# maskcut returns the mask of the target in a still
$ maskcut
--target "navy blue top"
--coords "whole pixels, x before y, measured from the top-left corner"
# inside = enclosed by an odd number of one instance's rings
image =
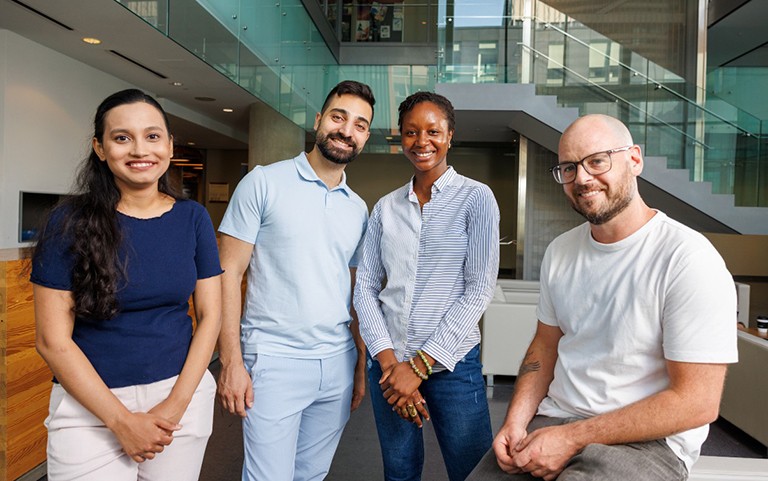
[[[123,242],[118,253],[126,266],[127,278],[118,288],[117,297],[120,312],[112,319],[102,320],[76,318],[72,337],[109,388],[153,383],[179,374],[186,359],[192,335],[192,324],[188,313],[188,301],[198,280],[222,274],[213,226],[206,209],[195,201],[175,201],[171,210],[156,218],[140,219],[118,213],[118,221],[123,233]],[[31,282],[54,289],[72,290],[74,257],[70,251],[71,241],[60,238],[48,243],[32,267]],[[50,222],[61,222],[61,216],[54,216]]]

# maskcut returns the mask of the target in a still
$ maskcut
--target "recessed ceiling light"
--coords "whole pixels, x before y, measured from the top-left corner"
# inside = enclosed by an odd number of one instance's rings
[[[173,81],[175,82],[171,82],[170,85],[175,86],[183,86],[183,83],[178,81]]]
[[[225,112],[229,113],[233,112],[233,109],[231,108],[222,108],[223,112]]]
[[[196,145],[195,142],[189,141],[191,142],[187,142],[187,145],[193,146]]]
[[[94,45],[98,45],[102,43],[103,42],[99,39],[91,37],[86,37],[82,38],[82,40],[83,42]]]

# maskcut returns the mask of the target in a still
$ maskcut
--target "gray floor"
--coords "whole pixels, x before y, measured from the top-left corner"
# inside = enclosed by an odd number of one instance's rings
[[[383,481],[382,465],[369,395],[367,395],[360,409],[353,413],[344,433],[326,481]],[[239,419],[223,412],[218,406],[215,412],[213,433],[208,445],[200,478],[201,481],[239,481],[243,454],[241,424]],[[721,419],[711,425],[710,434],[702,449],[703,455],[740,457],[766,458],[766,447]],[[503,421],[508,401],[513,391],[514,378],[496,377],[496,386],[487,389],[493,429],[497,430]],[[447,476],[433,430],[428,422],[424,428],[426,459],[422,481],[447,481]],[[210,366],[213,373],[218,374],[218,361]],[[27,481],[38,476],[22,478]],[[48,479],[44,475],[40,481]]]
[[[383,481],[382,467],[376,430],[369,396],[366,396],[361,408],[353,414],[343,436],[326,481]],[[227,481],[239,479],[242,460],[242,443],[240,422],[238,418],[223,413],[217,408],[214,423],[214,431],[209,443],[200,479],[202,481]],[[765,447],[725,421],[719,419],[711,428],[709,437],[703,447],[703,454],[738,457],[766,457]],[[428,422],[424,431],[425,436],[426,462],[422,479],[426,481],[448,481],[434,432]],[[496,387],[487,389],[493,428],[498,429],[503,421],[508,401],[513,390],[513,378],[496,377]],[[217,366],[211,367],[215,375]]]

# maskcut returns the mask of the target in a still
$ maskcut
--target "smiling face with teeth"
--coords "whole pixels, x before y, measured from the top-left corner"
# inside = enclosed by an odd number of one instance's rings
[[[404,115],[401,127],[401,145],[404,154],[413,165],[417,175],[428,173],[432,174],[434,181],[447,170],[447,155],[454,132],[449,127],[449,123],[446,115],[440,107],[431,101],[424,101],[416,104]]]
[[[324,158],[336,164],[346,164],[352,161],[362,150],[370,134],[370,124],[373,114],[371,106],[363,98],[349,94],[331,97],[324,112],[317,114],[314,127],[316,131],[316,146]]]
[[[149,103],[138,102],[120,105],[108,111],[104,118],[104,134],[102,139],[93,138],[93,149],[101,160],[107,162],[119,190],[124,193],[129,190],[157,189],[158,181],[169,167],[172,154],[173,141],[167,129],[162,113]]]
[[[638,198],[636,178],[642,170],[642,160],[638,147],[633,145],[629,150],[610,154],[612,165],[610,171],[597,175],[589,175],[580,164],[577,168],[576,178],[572,183],[563,184],[563,189],[574,210],[583,216],[593,225],[603,225],[620,215]],[[632,145],[631,135],[621,123],[614,119],[598,115],[582,117],[569,127],[560,140],[559,155],[560,162],[573,162],[597,152],[605,151],[624,145]]]

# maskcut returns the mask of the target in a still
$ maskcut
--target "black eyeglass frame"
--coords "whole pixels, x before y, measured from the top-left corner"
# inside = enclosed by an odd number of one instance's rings
[[[595,152],[586,156],[578,162],[563,162],[550,168],[549,170],[555,180],[558,184],[563,185],[574,182],[576,178],[576,174],[572,180],[565,182],[560,181],[556,172],[560,170],[563,166],[569,165],[573,165],[576,170],[573,172],[577,172],[579,164],[589,175],[601,175],[610,171],[612,167],[612,154],[614,153],[627,151],[634,147],[634,145],[629,145],[623,147],[611,149],[604,151]],[[598,154],[608,154],[610,164],[607,170],[597,173],[590,172],[589,168],[584,163],[586,160]]]

